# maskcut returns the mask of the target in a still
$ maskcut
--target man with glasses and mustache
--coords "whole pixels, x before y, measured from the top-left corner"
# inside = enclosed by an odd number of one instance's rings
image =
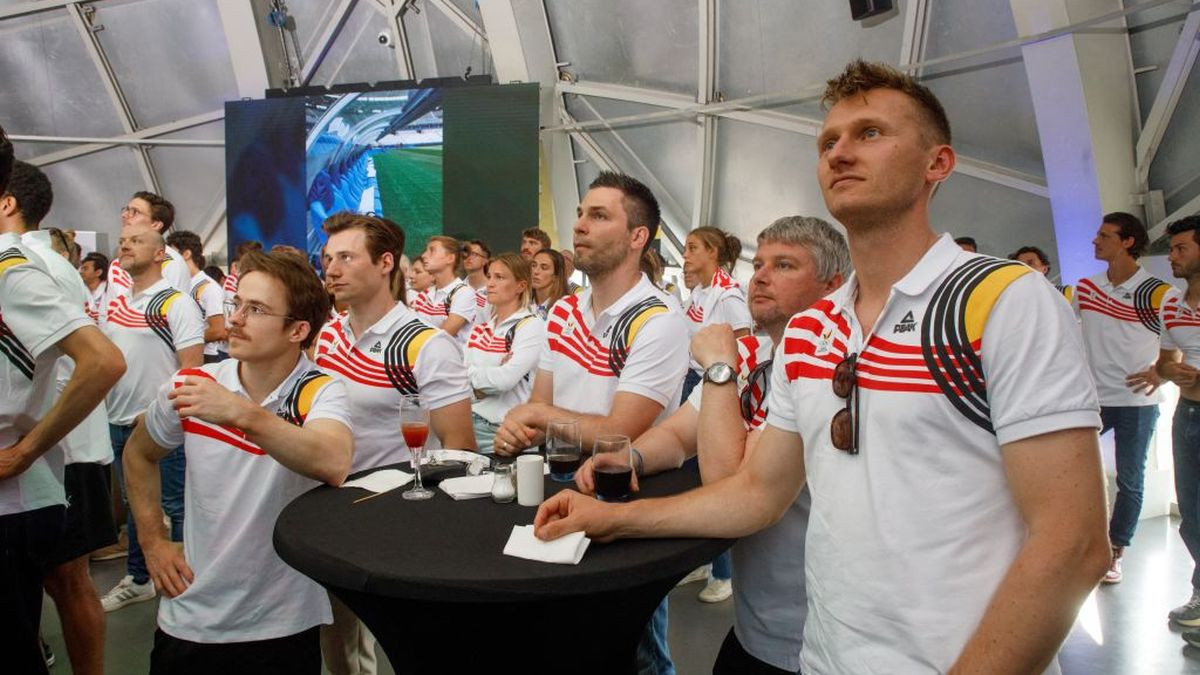
[[[174,223],[175,211],[173,204],[159,195],[144,190],[135,193],[121,210],[122,238],[126,229],[133,226],[150,228],[165,238]],[[169,245],[164,245],[164,259],[161,263],[162,276],[170,286],[186,295],[190,294],[192,276],[179,251]],[[102,307],[107,308],[116,297],[130,294],[133,283],[130,273],[121,267],[119,255],[111,260],[106,277],[108,281]],[[101,311],[101,322],[106,321],[106,311]]]
[[[841,289],[789,321],[772,371],[767,421],[753,454],[734,475],[681,496],[612,505],[565,490],[542,505],[535,520],[538,536],[548,540],[577,529],[602,540],[635,536],[745,536],[777,521],[806,484],[813,500],[805,551],[809,602],[801,658],[804,673],[1058,672],[1055,656],[1080,606],[1109,565],[1104,493],[1098,445],[1099,408],[1072,313],[1048,282],[1024,265],[966,252],[930,227],[929,204],[937,185],[950,176],[956,162],[945,112],[930,90],[890,66],[855,61],[829,83],[823,100],[830,106],[818,139],[818,178],[828,210],[846,226],[855,272]]]
[[[707,374],[703,384],[694,388],[686,402],[667,420],[644,433],[633,443],[641,462],[638,474],[648,475],[680,467],[687,458],[698,455],[702,479],[708,484],[735,473],[752,453],[767,416],[767,399],[774,351],[791,316],[802,311],[841,286],[851,267],[845,238],[830,225],[818,218],[790,216],[778,220],[758,234],[758,247],[753,261],[755,272],[747,287],[750,313],[761,334],[735,338],[730,324],[714,324],[699,331],[692,341],[691,353]],[[803,490],[777,524],[739,541],[731,551],[737,578],[733,588],[736,621],[726,637],[713,668],[714,674],[795,673],[799,665],[802,630],[807,609],[804,582],[804,543],[810,505],[808,492]],[[594,493],[590,459],[576,473],[576,483],[584,493]],[[724,423],[740,415],[743,426]]]

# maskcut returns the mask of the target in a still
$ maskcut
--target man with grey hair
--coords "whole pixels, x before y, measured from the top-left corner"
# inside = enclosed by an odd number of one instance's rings
[[[776,221],[760,233],[748,298],[750,313],[761,333],[736,339],[729,324],[713,324],[699,331],[691,343],[692,354],[705,370],[705,381],[670,418],[643,433],[634,443],[638,476],[679,468],[690,457],[697,454],[703,481],[707,484],[735,473],[753,450],[766,415],[766,399],[774,346],[779,343],[789,319],[839,287],[851,269],[846,239],[823,219],[792,215]],[[810,501],[807,490],[801,492],[778,524],[737,542],[733,549],[735,620],[714,665],[714,673],[795,673],[798,669],[806,607],[803,553]],[[593,473],[590,459],[576,474],[577,486],[586,493],[594,493]],[[745,425],[728,425],[720,422],[740,415]]]

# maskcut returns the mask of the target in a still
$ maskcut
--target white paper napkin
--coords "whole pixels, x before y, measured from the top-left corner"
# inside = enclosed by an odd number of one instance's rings
[[[413,475],[397,469],[384,469],[372,473],[360,478],[343,483],[342,488],[361,488],[376,493],[386,492],[406,485],[413,480]]]
[[[476,476],[463,476],[444,479],[440,482],[438,487],[448,495],[456,500],[473,499],[490,496],[494,476],[490,473]]]
[[[591,541],[583,532],[575,532],[551,541],[543,541],[535,537],[533,524],[523,526],[514,526],[503,552],[506,555],[532,560],[560,564],[579,564]]]
[[[460,461],[469,463],[481,455],[477,453],[465,450],[449,449],[434,449],[426,452],[422,459],[422,465],[435,461],[449,462],[450,461]]]

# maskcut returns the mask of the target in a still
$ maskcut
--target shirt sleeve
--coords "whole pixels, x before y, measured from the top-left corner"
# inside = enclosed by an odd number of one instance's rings
[[[165,383],[159,388],[144,415],[144,422],[148,433],[152,440],[161,448],[172,449],[183,445],[185,438],[180,417],[167,396],[183,377],[177,372]]]
[[[315,396],[305,419],[305,424],[318,419],[333,420],[339,422],[351,430],[353,429],[349,407],[349,402],[346,384],[339,378],[333,375],[330,382],[326,383]]]
[[[168,249],[167,253],[168,258],[163,264],[163,276],[172,287],[190,296],[191,282],[192,276],[186,264],[182,259],[179,253],[173,249]]]
[[[774,359],[771,371],[769,389],[767,400],[767,418],[766,423],[781,430],[792,432],[800,432],[795,411],[795,403],[796,397],[793,387],[798,386],[788,380],[786,366],[784,360],[785,355],[781,351],[790,338],[798,339],[791,333],[795,330],[789,324],[779,344],[775,349]]]
[[[1050,432],[1074,428],[1100,428],[1098,396],[1086,360],[1081,334],[1074,318],[1052,286],[1038,275],[1029,273],[1013,281],[994,304],[982,334],[981,355],[993,428],[1001,445]]]
[[[688,368],[688,341],[680,338],[688,333],[685,320],[678,312],[666,312],[648,319],[638,332],[630,349],[628,358],[620,376],[616,391],[634,393],[651,399],[669,408],[672,402],[678,400],[684,377]]]
[[[449,314],[457,315],[465,319],[468,324],[473,323],[476,315],[476,295],[469,285],[463,284],[459,289],[452,293],[451,304],[449,310]]]
[[[66,296],[51,276],[41,269],[30,264],[15,264],[0,276],[0,312],[4,323],[35,360],[76,330],[91,324],[80,305]]]
[[[531,377],[541,358],[545,335],[544,323],[535,316],[524,320],[516,330],[512,345],[512,356],[507,362],[501,365],[489,367],[470,367],[470,379],[471,387],[491,396],[513,390],[525,376]]]
[[[470,400],[471,394],[468,377],[462,351],[454,337],[439,330],[420,350],[414,372],[421,402],[426,409],[433,410],[464,400]]]
[[[208,282],[201,294],[202,307],[204,319],[206,320],[215,316],[219,317],[223,316],[224,310],[224,293],[215,282]]]
[[[713,317],[708,323],[728,323],[734,331],[751,328],[753,323],[749,311],[745,296],[739,287],[725,291],[714,308]]]
[[[181,293],[182,297],[171,303],[168,309],[167,316],[176,351],[198,344],[202,344],[205,325],[200,312],[200,308],[194,301],[189,293]]]

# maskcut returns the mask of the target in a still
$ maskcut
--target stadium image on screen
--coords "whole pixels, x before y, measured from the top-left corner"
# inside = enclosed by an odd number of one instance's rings
[[[438,89],[413,89],[306,97],[305,107],[307,200],[307,254],[318,257],[326,239],[320,225],[331,214],[342,210],[380,215],[401,224],[412,247],[422,247],[429,236],[442,233],[443,207],[443,113],[442,92]]]

